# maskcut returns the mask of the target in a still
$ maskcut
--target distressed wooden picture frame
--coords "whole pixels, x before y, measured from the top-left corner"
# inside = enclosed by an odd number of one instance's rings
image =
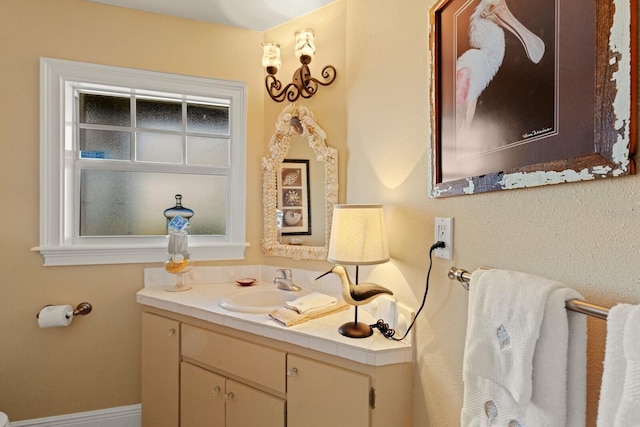
[[[442,0],[432,8],[430,41],[431,63],[431,176],[429,197],[444,197],[621,176],[635,173],[633,157],[636,151],[636,105],[637,63],[636,54],[637,4],[636,0],[601,0],[587,4],[578,0],[564,0],[560,9],[558,0],[545,0],[535,3],[524,0]],[[522,34],[500,29],[504,34],[504,56],[493,76],[475,99],[462,89],[470,87],[471,66],[461,58],[467,50],[483,50],[470,41],[469,28],[475,28],[475,38],[488,42],[491,36],[477,37],[478,20],[484,18],[506,7],[517,22],[510,26]]]

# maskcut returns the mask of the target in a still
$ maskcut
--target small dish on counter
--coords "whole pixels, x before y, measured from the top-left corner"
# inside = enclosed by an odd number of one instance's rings
[[[254,278],[240,278],[242,279],[237,279],[236,282],[237,283],[242,286],[249,286],[253,285],[256,281],[256,279]]]

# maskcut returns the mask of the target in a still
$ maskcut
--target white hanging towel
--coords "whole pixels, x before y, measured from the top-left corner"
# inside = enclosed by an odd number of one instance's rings
[[[566,311],[565,300],[573,298],[582,298],[580,294],[560,283],[522,273],[503,270],[476,270],[471,277],[468,317],[463,369],[464,395],[461,422],[462,427],[473,426],[542,427],[575,426],[584,427],[586,416],[586,319],[584,315]]]
[[[624,427],[640,425],[640,305],[619,304],[610,309],[607,319],[607,333],[604,366],[598,411],[597,427]]]

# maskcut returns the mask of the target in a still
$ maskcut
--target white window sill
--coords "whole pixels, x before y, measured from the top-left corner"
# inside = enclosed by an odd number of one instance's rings
[[[94,265],[103,264],[120,264],[135,263],[164,262],[167,256],[167,250],[165,245],[161,246],[153,245],[143,246],[102,245],[98,246],[58,247],[33,247],[32,251],[40,252],[44,261],[44,266]],[[245,249],[251,244],[247,243],[220,243],[213,246],[190,246],[191,259],[195,261],[214,260],[240,260],[245,258]]]

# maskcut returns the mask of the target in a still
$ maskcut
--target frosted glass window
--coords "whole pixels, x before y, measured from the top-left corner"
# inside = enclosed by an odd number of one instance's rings
[[[229,135],[229,108],[222,106],[214,106],[195,104],[187,104],[187,132],[207,133],[225,135]]]
[[[130,160],[131,133],[119,131],[87,129],[80,129],[79,140],[80,158],[86,158],[107,159],[126,160]]]
[[[136,135],[136,160],[146,162],[171,163],[182,163],[183,153],[182,136],[178,135],[138,132]]]
[[[80,236],[102,236],[165,235],[167,229],[163,210],[175,205],[175,194],[182,194],[182,205],[195,211],[191,221],[191,235],[224,235],[226,231],[226,177],[213,175],[182,174],[90,170],[83,170],[81,175]]]
[[[107,96],[82,93],[79,98],[79,119],[80,123],[105,125],[124,126],[131,126],[130,103],[130,99],[126,97]]]
[[[40,251],[46,265],[73,265],[164,262],[166,255],[166,221],[162,212],[175,205],[175,194],[182,194],[182,204],[195,212],[192,223],[191,254],[193,260],[239,260],[245,258],[246,237],[246,83],[107,66],[46,58],[41,58],[41,158]]]
[[[229,139],[189,136],[187,140],[187,163],[194,165],[203,165],[227,167],[229,164]]]
[[[136,103],[136,121],[137,127],[153,129],[178,131],[182,131],[182,104],[177,102],[146,100],[139,99]]]

